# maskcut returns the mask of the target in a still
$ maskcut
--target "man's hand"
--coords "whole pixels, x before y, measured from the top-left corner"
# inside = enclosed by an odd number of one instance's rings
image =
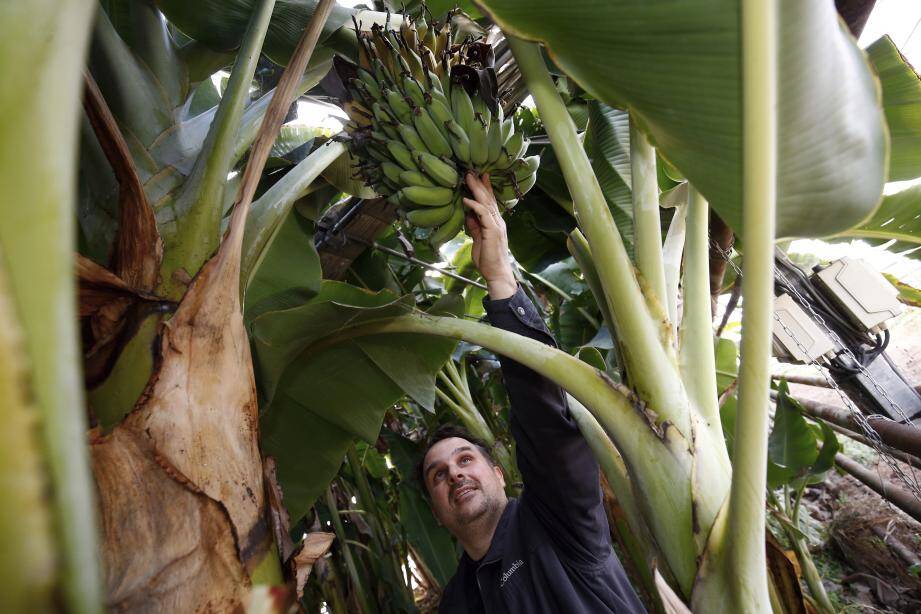
[[[490,298],[494,300],[509,298],[516,293],[517,288],[508,253],[508,242],[505,222],[502,218],[487,173],[479,179],[473,172],[468,172],[464,179],[474,198],[464,198],[463,202],[468,208],[466,215],[466,224],[467,230],[473,241],[472,252],[472,260],[486,282]]]

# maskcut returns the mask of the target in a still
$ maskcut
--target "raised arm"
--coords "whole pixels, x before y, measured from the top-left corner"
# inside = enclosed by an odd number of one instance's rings
[[[610,543],[599,483],[599,467],[569,412],[563,390],[551,381],[513,360],[500,356],[503,375],[511,403],[511,430],[516,443],[516,457],[524,482],[522,504],[529,506],[548,529],[560,549],[576,560],[589,562],[607,557],[610,552]],[[501,216],[487,176],[481,180],[471,174],[465,179],[474,199],[463,199],[467,208],[467,229],[473,240],[472,259],[486,282],[489,296],[484,305],[492,325],[556,346],[537,309],[516,283],[509,260],[506,227]]]

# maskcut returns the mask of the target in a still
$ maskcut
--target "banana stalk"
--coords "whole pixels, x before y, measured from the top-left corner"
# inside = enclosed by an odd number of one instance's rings
[[[770,378],[771,319],[773,303],[773,252],[774,248],[777,174],[777,44],[778,4],[775,0],[744,0],[742,5],[743,145],[743,239],[746,254],[742,286],[744,305],[738,408],[735,441],[746,443],[735,448],[730,495],[713,528],[701,566],[692,602],[696,611],[770,612],[767,569],[764,543],[766,475]]]
[[[630,116],[630,141],[631,187],[637,268],[644,277],[652,295],[662,305],[666,304],[666,288],[664,267],[663,263],[655,150],[637,126],[636,117]]]
[[[33,536],[35,551],[16,563],[22,565],[5,577],[0,602],[12,606],[21,597],[29,601],[24,611],[42,611],[43,593],[50,579],[58,590],[53,606],[84,614],[103,611],[95,496],[85,440],[86,424],[73,273],[79,120],[79,107],[67,103],[79,100],[84,85],[82,73],[94,14],[98,7],[92,0],[59,0],[58,2],[0,2],[0,75],[0,114],[4,119],[3,137],[0,141],[0,185],[4,185],[4,205],[0,207],[0,251],[23,334],[22,355],[28,356],[29,393],[37,413],[29,419],[41,444],[41,465],[47,473],[55,542],[51,553],[36,530],[41,524],[41,509],[16,517],[21,529]],[[27,494],[4,488],[7,513],[13,512],[16,499]],[[7,592],[5,583],[31,570],[37,575]],[[50,553],[57,561],[52,579],[40,561]],[[14,406],[0,402],[3,412],[16,412]],[[24,533],[15,539],[29,539]]]

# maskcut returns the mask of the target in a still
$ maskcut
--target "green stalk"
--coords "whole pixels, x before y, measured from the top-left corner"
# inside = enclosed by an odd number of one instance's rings
[[[513,359],[552,380],[569,392],[592,412],[623,456],[631,475],[635,480],[640,505],[654,535],[683,592],[689,596],[697,569],[698,548],[694,536],[695,526],[706,530],[713,522],[725,495],[720,476],[714,473],[713,483],[695,493],[691,486],[696,464],[689,442],[670,424],[663,431],[653,422],[640,401],[625,387],[615,384],[602,372],[573,356],[537,341],[483,324],[455,318],[435,317],[420,313],[411,314],[340,329],[336,332],[335,343],[354,337],[395,333],[420,333],[462,339]],[[333,340],[325,340],[304,351],[315,351]],[[709,447],[700,445],[705,454]]]
[[[87,426],[83,390],[73,267],[79,122],[84,65],[96,2],[89,0],[48,0],[41,2],[0,2],[0,131],[0,183],[4,190],[0,214],[0,247],[8,275],[9,287],[24,334],[24,352],[27,357],[32,401],[38,410],[39,436],[50,482],[60,586],[57,606],[78,613],[102,612],[103,605],[94,484],[92,480],[85,437]]]
[[[656,602],[658,594],[652,573],[653,566],[658,562],[659,568],[666,575],[670,575],[667,562],[663,561],[636,499],[624,459],[606,434],[603,428],[587,409],[575,399],[569,396],[568,401],[569,411],[599,462],[601,469],[611,486],[627,520],[627,527],[618,527],[618,531],[632,560],[647,593]]]
[[[172,275],[181,269],[193,277],[202,265],[215,251],[220,241],[220,224],[224,189],[228,175],[232,168],[236,136],[246,103],[249,99],[249,90],[276,0],[260,0],[253,12],[224,93],[204,144],[190,176],[184,185],[174,207],[181,215],[178,232],[172,237],[165,237],[164,258],[161,267],[161,284],[158,294],[178,301],[185,292],[185,285]]]
[[[587,238],[605,297],[614,320],[631,384],[658,414],[658,421],[669,420],[683,433],[689,433],[690,412],[688,400],[683,389],[673,351],[670,346],[652,341],[668,337],[668,322],[656,322],[651,314],[630,260],[591,165],[578,137],[575,126],[556,89],[537,45],[509,36],[508,40],[521,72],[534,99],[553,146],[574,202],[576,220]]]
[[[247,218],[241,257],[241,284],[244,291],[254,277],[274,237],[296,201],[316,178],[345,151],[344,145],[337,142],[329,141],[314,151],[292,169],[252,204],[251,210]]]
[[[671,328],[672,339],[677,345],[679,320],[677,311],[682,259],[686,237],[687,205],[676,206],[663,246],[663,262],[665,271],[666,293],[666,299],[665,303]]]
[[[804,538],[785,528],[786,533],[792,545],[798,560],[802,569],[803,577],[811,594],[817,603],[820,612],[824,614],[833,614],[836,610],[831,602],[807,545]]]
[[[631,188],[632,198],[636,261],[639,272],[643,275],[653,295],[662,305],[666,305],[667,293],[663,260],[655,150],[638,127],[632,113],[629,121],[630,133]]]
[[[335,498],[330,486],[326,491],[326,502],[336,536],[339,541],[341,549],[357,600],[364,614],[375,612],[377,608],[372,608],[372,603],[369,599],[364,587],[362,579],[350,549],[337,507]]]
[[[47,481],[42,461],[37,425],[38,412],[31,399],[32,394],[27,385],[29,374],[20,325],[7,284],[5,265],[0,252],[0,414],[4,423],[0,433],[0,491],[5,492],[5,502],[0,508],[0,540],[3,544],[0,554],[0,612],[51,611],[55,574],[55,557],[49,500],[46,495]]]
[[[436,394],[455,414],[471,434],[487,443],[504,473],[509,488],[520,479],[517,469],[506,446],[497,439],[484,418],[477,408],[469,390],[466,380],[453,364],[453,360],[449,360],[439,372],[437,376],[454,395],[453,399],[436,386]]]
[[[743,240],[745,247],[743,294],[744,306],[738,408],[735,441],[746,443],[735,448],[731,487],[724,525],[711,539],[694,596],[694,610],[701,611],[770,612],[764,538],[767,447],[769,414],[771,323],[773,300],[773,251],[774,247],[777,171],[777,110],[778,2],[762,0],[743,0],[741,13],[743,96]]]
[[[683,283],[683,312],[679,335],[679,364],[685,387],[689,396],[717,442],[724,442],[719,413],[716,378],[708,375],[716,371],[712,323],[709,272],[708,205],[700,193],[689,184],[688,193],[685,256]],[[724,446],[719,446],[723,451],[728,469],[729,459]]]

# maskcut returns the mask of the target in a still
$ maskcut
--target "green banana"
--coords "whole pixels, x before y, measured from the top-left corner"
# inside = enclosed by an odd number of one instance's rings
[[[446,138],[450,135],[445,125],[445,123],[454,119],[449,107],[433,96],[428,105],[427,109],[435,124]]]
[[[433,187],[429,186],[406,186],[400,192],[402,196],[412,203],[423,206],[440,206],[445,205],[451,202],[455,195],[454,189],[438,186]]]
[[[470,142],[466,133],[456,121],[452,119],[446,122],[446,127],[449,133],[449,141],[453,150],[455,157],[468,166],[472,164],[470,154]]]
[[[494,118],[489,127],[487,137],[487,163],[492,164],[496,162],[501,155],[503,142],[501,135],[501,122],[498,118]]]
[[[398,91],[386,89],[382,92],[388,104],[396,115],[400,122],[405,123],[411,121],[412,113],[412,108]]]
[[[398,175],[399,183],[406,186],[413,186],[434,187],[437,185],[423,173],[419,171],[410,171],[403,171]]]
[[[385,177],[390,181],[396,184],[401,184],[401,172],[411,172],[409,171],[405,171],[399,166],[391,162],[382,162],[381,168]]]
[[[507,143],[509,139],[515,132],[514,119],[511,117],[506,119],[502,121],[501,130],[501,137],[503,144]]]
[[[438,226],[443,224],[451,218],[457,206],[456,200],[449,204],[439,207],[425,207],[407,211],[405,215],[406,219],[415,226],[426,228]]]
[[[514,174],[516,181],[522,181],[530,175],[536,173],[540,164],[540,156],[531,156],[526,158],[520,159],[514,164]]]
[[[498,183],[493,182],[493,191],[495,196],[498,201],[505,201],[514,199],[518,197],[515,186],[510,183],[496,184]]]
[[[450,144],[435,123],[425,107],[417,107],[414,112],[413,123],[419,135],[425,144],[428,151],[438,156],[449,156],[453,153]]]
[[[411,125],[405,124],[398,124],[397,130],[401,139],[411,151],[426,151],[427,147],[415,129]]]
[[[426,105],[426,100],[424,91],[419,83],[410,74],[403,77],[403,91],[406,95],[416,106],[421,107]]]
[[[419,170],[414,162],[410,151],[402,142],[394,140],[387,141],[387,148],[392,158],[402,167],[407,170]]]
[[[443,160],[427,152],[418,150],[414,152],[416,162],[423,171],[440,185],[449,188],[456,188],[460,181],[460,175],[454,165]]]
[[[475,120],[474,110],[472,102],[465,89],[461,85],[453,84],[451,88],[451,106],[454,117],[464,130],[469,133],[471,127]]]
[[[375,102],[372,106],[372,111],[375,119],[381,124],[388,123],[392,123],[397,121],[397,119],[389,108],[384,106],[381,102]]]
[[[468,136],[470,140],[471,160],[475,166],[480,167],[484,165],[488,160],[489,149],[488,146],[488,127],[482,119],[481,115],[477,114],[468,131]]]
[[[535,185],[537,177],[537,173],[533,172],[522,180],[517,181],[517,191],[516,196],[520,197],[527,193],[531,188]]]
[[[366,70],[359,68],[358,71],[359,79],[367,89],[370,95],[375,99],[380,98],[381,92],[379,84],[372,74]]]
[[[464,207],[458,206],[454,208],[450,218],[430,235],[429,242],[433,247],[437,248],[451,239],[459,232],[463,229],[465,216]]]
[[[475,114],[479,114],[488,128],[492,114],[486,102],[481,95],[477,94],[472,99],[472,103],[474,108]]]
[[[381,131],[382,131],[386,134],[388,138],[393,139],[399,139],[399,134],[396,128],[401,124],[389,122],[379,123],[378,125]]]

